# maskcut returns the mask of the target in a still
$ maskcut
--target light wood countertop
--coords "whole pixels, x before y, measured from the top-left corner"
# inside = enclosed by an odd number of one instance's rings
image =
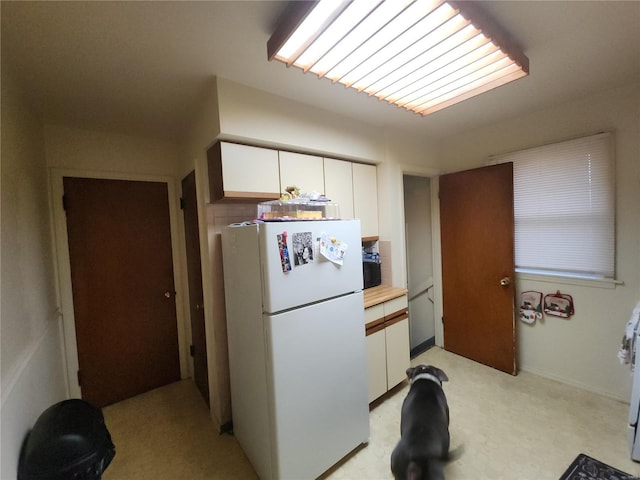
[[[364,306],[367,308],[388,301],[406,294],[408,290],[404,288],[394,287],[386,285],[378,285],[380,286],[373,287],[363,290],[364,296]]]

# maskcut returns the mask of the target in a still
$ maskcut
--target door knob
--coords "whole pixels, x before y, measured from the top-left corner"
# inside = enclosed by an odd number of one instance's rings
[[[165,298],[169,299],[171,297],[171,293],[168,291],[167,290],[164,294]]]
[[[500,285],[502,286],[506,286],[510,285],[510,279],[509,277],[505,277],[500,280]]]

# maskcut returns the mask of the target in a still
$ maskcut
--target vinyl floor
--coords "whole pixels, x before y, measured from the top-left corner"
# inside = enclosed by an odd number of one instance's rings
[[[640,463],[630,461],[627,445],[628,404],[524,372],[514,377],[434,347],[411,360],[414,365],[422,363],[436,365],[447,373],[450,381],[444,385],[450,408],[452,449],[462,445],[463,454],[445,467],[446,479],[484,480],[557,480],[580,452],[586,454],[623,471],[640,477]],[[116,447],[116,457],[103,475],[103,480],[256,479],[256,474],[233,436],[217,432],[210,420],[207,408],[192,380],[184,380],[107,407],[102,411]],[[370,412],[370,441],[323,475],[323,479],[392,479],[389,464],[390,455],[399,437],[400,408],[409,386],[403,384],[375,403]]]

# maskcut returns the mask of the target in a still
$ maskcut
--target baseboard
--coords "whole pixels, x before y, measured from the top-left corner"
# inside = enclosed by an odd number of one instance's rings
[[[233,425],[232,420],[221,425],[219,429],[219,432],[221,435],[226,433],[227,434],[233,435]]]
[[[593,387],[593,386],[580,382],[543,371],[525,366],[520,366],[518,370],[525,372],[564,384],[571,386],[615,400],[624,403],[629,404],[630,400],[629,398],[623,398],[608,391],[604,391]]]
[[[411,349],[410,354],[410,358],[413,358],[422,353],[423,353],[432,347],[435,346],[435,336],[430,338]]]

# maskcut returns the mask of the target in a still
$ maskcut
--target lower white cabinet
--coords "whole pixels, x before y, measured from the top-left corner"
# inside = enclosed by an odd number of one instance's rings
[[[404,319],[385,327],[385,331],[387,358],[387,379],[388,389],[392,388],[407,378],[406,371],[410,364],[410,344],[408,315],[404,315]]]
[[[369,374],[369,402],[372,402],[403,381],[406,377],[406,370],[410,365],[410,349],[407,296],[403,295],[392,300],[365,309],[367,359]]]
[[[368,397],[369,403],[387,392],[387,376],[386,371],[387,367],[386,352],[386,335],[384,329],[367,335],[366,342],[367,359],[369,375],[369,393]]]

